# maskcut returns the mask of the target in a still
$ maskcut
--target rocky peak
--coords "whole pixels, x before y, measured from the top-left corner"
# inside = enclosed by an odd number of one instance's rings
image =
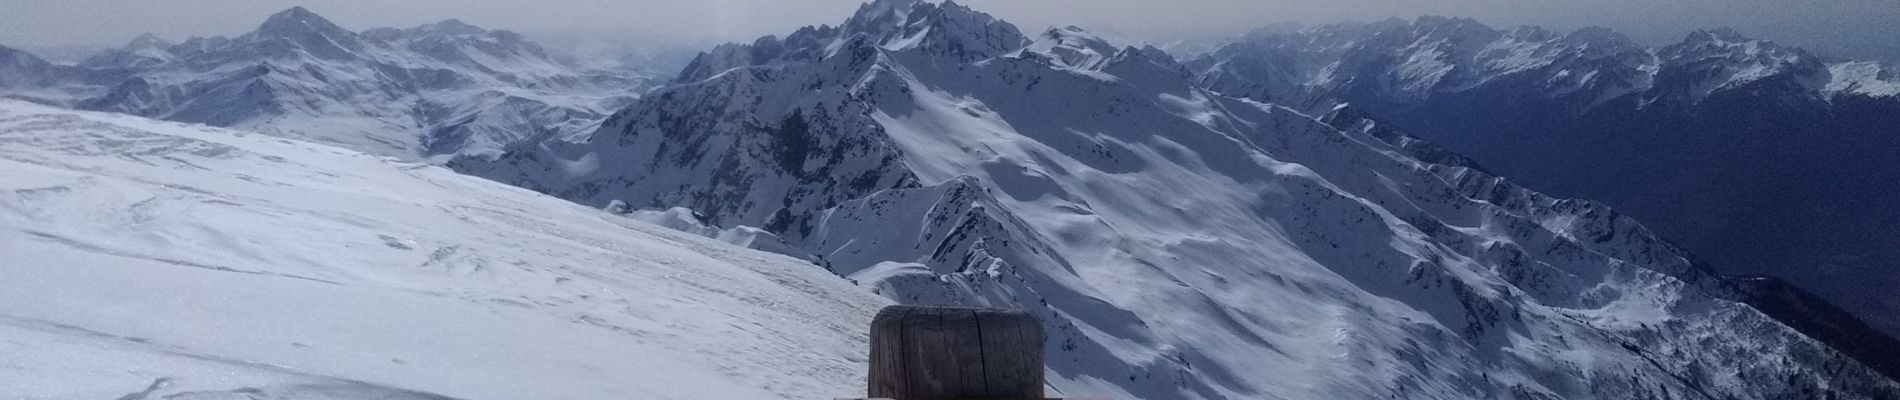
[[[1712,68],[1736,72],[1735,77],[1730,83],[1756,79],[1771,75],[1789,72],[1808,74],[1818,73],[1826,68],[1825,63],[1817,57],[1799,48],[1781,45],[1772,41],[1752,39],[1731,29],[1700,30],[1690,33],[1683,42],[1659,49],[1658,54],[1670,65],[1701,70]]]
[[[1040,34],[1036,40],[1026,47],[1026,51],[1043,54],[1067,66],[1088,69],[1098,68],[1108,57],[1117,54],[1119,46],[1107,39],[1074,26],[1052,28]]]
[[[867,33],[888,31],[894,29],[900,29],[907,24],[913,9],[921,5],[927,6],[930,4],[920,0],[877,0],[860,6],[858,10],[840,27],[850,32],[860,32]]]
[[[933,55],[949,57],[958,62],[968,62],[998,56],[1020,48],[1030,40],[1011,24],[952,1],[935,4],[918,0],[880,0],[862,6],[854,16],[841,25],[842,39],[854,35],[864,35],[889,50],[921,49]]]
[[[1001,56],[1029,44],[1029,40],[1013,25],[951,1],[939,4],[918,0],[878,0],[861,6],[853,16],[838,26],[806,26],[783,38],[767,35],[747,45],[723,45],[698,55],[675,80],[680,83],[698,81],[737,67],[816,61],[863,44],[890,51],[912,51],[928,55],[935,59],[963,63]]]
[[[355,33],[340,27],[302,7],[295,7],[270,16],[257,30],[239,38],[239,42],[259,44],[263,47],[231,49],[242,51],[261,51],[273,58],[294,58],[312,56],[321,59],[353,59],[363,57],[359,53],[365,46]]]
[[[146,33],[136,37],[124,47],[129,50],[144,49],[163,49],[172,46],[172,44],[150,33]]]
[[[488,32],[488,31],[480,27],[468,24],[456,19],[449,19],[430,24],[423,25],[416,28],[416,31],[442,34],[447,35],[479,35]]]
[[[279,37],[294,38],[320,35],[333,37],[350,36],[354,34],[338,26],[309,10],[299,6],[272,15],[265,20],[253,34],[268,37]]]

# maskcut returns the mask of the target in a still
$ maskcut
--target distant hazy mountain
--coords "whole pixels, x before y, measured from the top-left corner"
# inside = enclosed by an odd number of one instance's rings
[[[1893,188],[1900,174],[1900,70],[1874,62],[1828,62],[1803,50],[1722,30],[1696,31],[1679,43],[1659,48],[1646,48],[1600,27],[1563,33],[1532,27],[1498,30],[1467,19],[1423,18],[1413,21],[1331,25],[1316,28],[1263,30],[1189,63],[1203,84],[1225,94],[1320,110],[1340,102],[1475,160],[1491,171],[1540,190],[1600,200],[1630,214],[1726,272],[1780,276],[1840,304],[1892,334],[1900,334],[1900,297],[1889,292],[1900,280],[1900,191]]]
[[[21,60],[0,67],[0,88],[7,96],[91,110],[113,111],[172,120],[242,128],[330,143],[386,155],[412,157],[491,154],[517,139],[537,134],[581,131],[637,96],[656,78],[634,68],[590,68],[508,31],[484,29],[452,20],[406,29],[380,28],[359,32],[348,31],[303,8],[295,8],[270,16],[256,31],[234,38],[194,38],[175,45],[148,35],[93,56],[71,67],[42,67],[29,55],[9,56]]]
[[[540,137],[511,146],[499,158],[459,157],[451,167],[594,206],[692,209],[692,224],[759,227],[840,275],[900,302],[1024,307],[1045,319],[1051,384],[1066,397],[1138,398],[1445,399],[1500,398],[1539,399],[1889,399],[1900,395],[1890,360],[1871,350],[1844,354],[1824,341],[1858,323],[1795,291],[1717,275],[1633,219],[1596,202],[1548,197],[1473,167],[1475,163],[1381,124],[1353,107],[1297,108],[1228,95],[1198,86],[1202,78],[1158,48],[1125,46],[1075,27],[1022,34],[1015,26],[950,1],[879,0],[837,26],[817,26],[706,51],[674,81],[637,100],[589,134]],[[1395,94],[1423,91],[1395,82]]]

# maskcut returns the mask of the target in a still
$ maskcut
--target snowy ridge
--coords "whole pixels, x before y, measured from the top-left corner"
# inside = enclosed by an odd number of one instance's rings
[[[1299,30],[1263,30],[1243,37],[1191,62],[1206,84],[1227,93],[1265,100],[1306,99],[1317,97],[1373,97],[1395,102],[1414,102],[1437,96],[1452,96],[1497,84],[1534,86],[1542,96],[1573,98],[1577,114],[1625,95],[1641,95],[1646,103],[1666,98],[1675,103],[1696,104],[1718,91],[1743,89],[1748,84],[1768,78],[1788,77],[1819,98],[1848,93],[1891,97],[1878,83],[1892,78],[1868,78],[1880,68],[1867,69],[1863,63],[1828,63],[1800,49],[1749,38],[1727,29],[1694,31],[1679,43],[1655,49],[1643,48],[1616,32],[1592,26],[1564,34],[1530,26],[1500,30],[1463,18],[1423,17],[1415,21],[1390,20],[1372,24],[1336,24]]]
[[[1411,23],[1395,19],[1372,24],[1336,24],[1297,30],[1262,30],[1190,62],[1207,86],[1227,93],[1265,100],[1306,100],[1328,96],[1337,102],[1340,93],[1371,94],[1397,102],[1416,101],[1444,94],[1463,92],[1505,80],[1522,80],[1551,94],[1584,97],[1585,107],[1649,88],[1659,61],[1657,57],[1620,34],[1600,28],[1584,28],[1566,35],[1531,26],[1500,31],[1466,18],[1423,17]]]
[[[1092,34],[1079,27],[1069,26],[1061,28],[1051,28],[1036,38],[1024,51],[1046,55],[1059,62],[1066,67],[1087,70],[1097,69],[1119,51],[1119,47],[1107,38]]]
[[[1597,204],[1548,198],[1463,167],[1418,160],[1415,147],[1396,146],[1357,126],[1336,126],[1291,108],[1223,95],[1195,85],[1201,80],[1160,50],[1123,48],[1108,56],[1080,30],[1059,30],[1053,41],[995,36],[1000,24],[927,24],[899,35],[842,35],[859,27],[919,27],[914,21],[990,21],[959,6],[888,0],[870,3],[839,28],[818,27],[707,52],[675,84],[658,89],[615,115],[590,135],[518,144],[496,159],[458,158],[451,167],[597,207],[620,199],[640,207],[688,207],[716,226],[761,226],[818,257],[829,269],[901,302],[1024,307],[1048,323],[1050,381],[1061,394],[1079,397],[1162,398],[1893,398],[1900,385],[1716,289],[1721,280],[1634,221]],[[969,43],[1022,43],[1009,51],[950,52],[913,43]],[[1467,79],[1447,74],[1432,79],[1442,85]]]
[[[1693,31],[1682,43],[1659,49],[1658,56],[1669,62],[1658,74],[1691,75],[1700,78],[1685,86],[1683,95],[1694,101],[1706,100],[1714,91],[1740,88],[1744,85],[1772,77],[1785,76],[1802,90],[1821,94],[1830,79],[1828,68],[1819,58],[1797,48],[1781,46],[1769,41],[1748,39],[1731,29]],[[1667,75],[1659,80],[1671,81]]]
[[[7,96],[86,109],[121,112],[170,120],[240,128],[334,144],[385,155],[414,158],[488,154],[524,137],[573,133],[587,128],[631,99],[654,77],[633,75],[631,70],[594,70],[505,30],[487,30],[452,20],[407,29],[379,28],[358,33],[344,29],[299,6],[271,16],[256,31],[234,38],[195,38],[173,45],[147,35],[41,80],[0,83]]]
[[[885,301],[807,262],[720,243],[427,165],[239,131],[0,100],[0,196],[0,285],[0,398],[158,399],[288,398],[303,399],[664,399],[735,398],[800,399],[862,396],[867,324]]]
[[[1900,96],[1900,73],[1896,73],[1893,69],[1877,62],[1849,62],[1830,65],[1830,75],[1833,79],[1828,83],[1826,91],[1836,93],[1850,93],[1876,97],[1893,97]]]
[[[813,256],[804,252],[776,235],[758,228],[746,226],[739,226],[723,229],[705,224],[697,213],[682,207],[676,207],[664,210],[645,209],[631,210],[624,202],[614,201],[602,210],[660,226],[709,238],[742,247],[794,257],[807,260],[814,260]]]
[[[826,25],[802,28],[782,39],[775,36],[762,37],[750,45],[726,44],[700,55],[675,79],[679,83],[696,82],[737,67],[770,65],[792,62],[808,62],[828,57],[852,47],[852,43],[863,41],[888,50],[910,50],[957,62],[968,62],[996,56],[1022,47],[1028,40],[1015,26],[951,1],[939,4],[920,0],[874,1],[861,6],[851,19],[837,27]]]

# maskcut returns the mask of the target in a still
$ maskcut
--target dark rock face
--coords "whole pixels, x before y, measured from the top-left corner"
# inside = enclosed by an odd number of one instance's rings
[[[588,205],[626,198],[641,207],[687,207],[706,215],[706,222],[722,226],[745,224],[760,226],[794,240],[805,237],[816,212],[877,190],[915,186],[915,179],[900,167],[899,156],[868,118],[868,106],[848,84],[829,76],[840,71],[862,71],[870,69],[872,58],[841,57],[817,71],[777,69],[739,70],[688,86],[667,88],[651,93],[652,101],[642,101],[610,118],[591,138],[593,145],[563,142],[527,143],[491,162],[458,159],[450,165],[469,173],[543,191]],[[785,103],[760,90],[762,86],[810,87],[824,93]],[[568,175],[547,159],[573,159],[590,151],[598,166],[585,173]]]

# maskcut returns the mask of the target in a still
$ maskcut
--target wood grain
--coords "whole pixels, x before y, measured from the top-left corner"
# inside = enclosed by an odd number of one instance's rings
[[[1042,326],[1034,316],[1023,311],[949,307],[890,306],[879,312],[871,327],[870,371],[867,390],[869,397],[903,400],[943,399],[1043,399]]]

